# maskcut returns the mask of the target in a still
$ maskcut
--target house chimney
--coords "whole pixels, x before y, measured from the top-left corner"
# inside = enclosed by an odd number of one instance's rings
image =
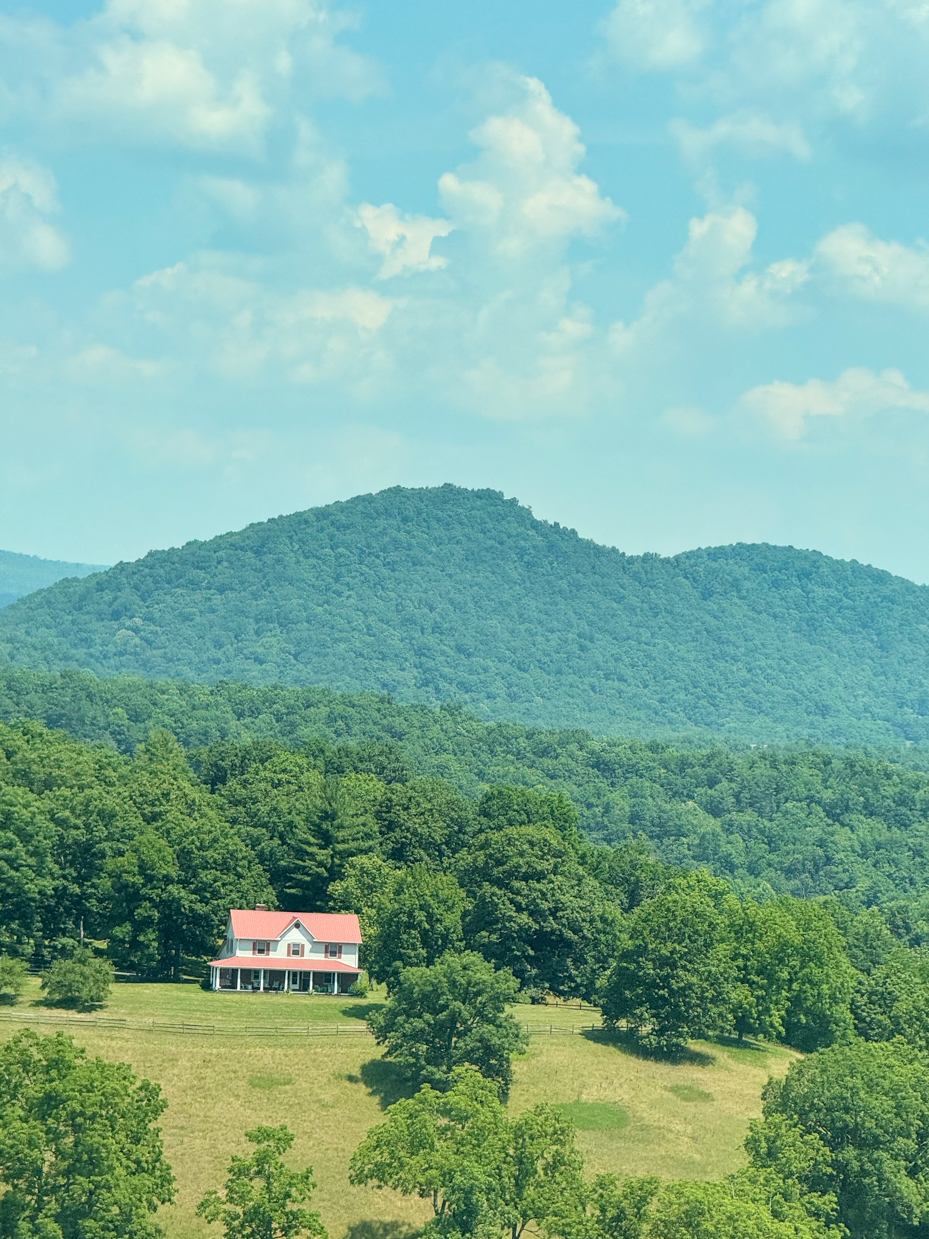
[[[268,910],[267,905],[262,903],[255,904],[255,910],[258,911],[263,912]]]

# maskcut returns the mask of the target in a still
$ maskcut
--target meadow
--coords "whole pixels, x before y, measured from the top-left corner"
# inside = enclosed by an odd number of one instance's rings
[[[424,1202],[348,1184],[347,1168],[352,1152],[398,1094],[398,1080],[371,1037],[360,1030],[373,999],[209,993],[193,985],[117,984],[99,1016],[75,1016],[42,1008],[36,982],[16,1006],[3,1009],[0,1038],[28,1025],[45,1034],[64,1030],[93,1055],[130,1062],[137,1073],[159,1083],[170,1104],[162,1120],[167,1155],[178,1181],[177,1201],[163,1210],[162,1223],[170,1239],[203,1239],[214,1230],[195,1217],[196,1203],[208,1188],[222,1186],[230,1156],[245,1151],[244,1130],[256,1125],[286,1123],[296,1134],[294,1164],[314,1166],[318,1187],[316,1202],[332,1239],[399,1239],[414,1232],[429,1214]],[[597,1013],[570,1007],[518,1006],[514,1013],[533,1033],[527,1052],[516,1063],[510,1106],[516,1112],[543,1100],[559,1106],[579,1126],[578,1143],[590,1172],[652,1173],[669,1178],[717,1178],[742,1164],[741,1145],[749,1119],[760,1112],[760,1091],[768,1076],[784,1074],[793,1054],[779,1047],[695,1042],[679,1063],[657,1062],[634,1055],[618,1038],[594,1027]],[[215,1033],[158,1028],[163,1024],[215,1027]]]

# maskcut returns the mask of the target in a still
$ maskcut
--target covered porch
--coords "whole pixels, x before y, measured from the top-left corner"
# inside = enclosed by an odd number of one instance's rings
[[[281,992],[313,994],[347,994],[349,989],[359,978],[361,972],[335,959],[289,958],[275,959],[253,956],[238,956],[210,963],[210,986],[213,990],[244,992]]]

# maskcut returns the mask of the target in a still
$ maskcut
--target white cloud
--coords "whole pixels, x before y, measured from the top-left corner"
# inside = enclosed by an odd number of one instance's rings
[[[419,216],[401,216],[394,204],[388,203],[378,207],[363,203],[358,210],[359,223],[367,230],[370,248],[384,258],[378,278],[382,279],[408,272],[436,270],[446,266],[446,257],[430,254],[432,242],[435,238],[447,236],[454,228],[450,221]]]
[[[929,392],[912,389],[898,370],[888,369],[879,374],[863,368],[846,369],[833,383],[813,379],[802,385],[785,382],[776,382],[754,388],[743,396],[740,403],[743,410],[766,418],[788,439],[798,439],[806,432],[812,419],[823,417],[840,418],[864,418],[887,410],[915,410],[929,413]]]
[[[700,130],[682,123],[678,134],[683,154],[694,162],[710,157],[722,142],[737,145],[750,156],[782,150],[806,159],[808,145],[817,146],[834,129],[869,134],[875,141],[886,135],[892,143],[911,142],[929,126],[929,11],[924,0],[767,0],[749,4],[721,0],[620,0],[603,27],[607,55],[637,70],[673,74],[678,88],[678,102],[717,110],[719,118]]]
[[[254,74],[244,69],[225,88],[206,67],[198,50],[162,41],[138,42],[125,36],[96,48],[97,64],[63,82],[58,92],[57,108],[70,117],[100,118],[107,127],[144,129],[150,136],[167,138],[195,147],[258,146],[271,113]]]
[[[775,99],[784,104],[799,103],[827,114],[849,117],[860,121],[870,112],[874,59],[880,55],[879,44],[882,3],[869,0],[772,0],[746,15],[732,30],[732,53],[729,68],[729,88],[745,95]]]
[[[738,206],[716,211],[690,221],[688,241],[674,262],[674,278],[660,283],[647,293],[639,318],[630,325],[616,323],[610,331],[614,349],[627,354],[647,340],[676,329],[675,324],[689,319],[703,327],[711,323],[732,329],[753,330],[782,327],[795,320],[796,312],[789,299],[808,279],[807,265],[792,258],[773,263],[760,271],[751,269],[758,222],[746,208]]]
[[[875,237],[863,224],[853,223],[841,227],[828,234],[817,245],[815,255],[830,275],[844,289],[863,299],[922,309],[929,307],[929,245],[920,239],[912,248],[895,241],[888,242]]]
[[[51,173],[35,164],[11,155],[0,161],[0,268],[15,269],[36,268],[47,271],[54,271],[66,266],[70,259],[69,248],[62,235],[46,218],[58,210],[56,183]]]
[[[761,158],[785,152],[803,161],[810,159],[812,151],[800,125],[792,122],[778,123],[766,115],[748,112],[722,116],[707,128],[701,129],[681,119],[672,122],[670,128],[679,145],[683,157],[690,163],[700,165],[709,158],[719,146],[731,146],[754,158]]]
[[[604,23],[604,32],[617,56],[631,67],[644,70],[673,70],[698,60],[704,51],[707,40],[706,25],[701,18],[702,12],[709,7],[705,0],[620,0],[616,7]]]
[[[97,15],[65,26],[23,18],[0,21],[0,57],[4,62],[8,110],[26,112],[78,140],[100,140],[117,135],[135,141],[177,144],[195,149],[260,153],[273,120],[293,121],[293,113],[317,96],[338,95],[358,100],[384,87],[377,67],[341,44],[338,38],[352,22],[320,0],[109,0]]]
[[[581,416],[588,411],[594,390],[602,387],[606,378],[602,368],[602,356],[590,314],[585,307],[575,306],[548,330],[510,342],[510,349],[498,349],[497,355],[485,354],[463,372],[465,386],[459,396],[486,417],[497,420],[522,421]]]
[[[473,235],[482,235],[498,254],[516,257],[528,254],[540,246],[559,246],[575,235],[594,237],[606,226],[625,217],[623,211],[602,195],[594,180],[576,171],[586,153],[574,121],[556,109],[547,90],[536,78],[523,78],[520,82],[520,102],[506,114],[492,116],[469,135],[483,152],[474,164],[443,175],[439,182],[440,197],[455,226]]]
[[[101,383],[118,384],[137,379],[152,381],[166,368],[157,362],[147,359],[129,357],[119,350],[103,344],[98,343],[86,347],[69,357],[66,363],[66,370],[69,380],[84,383],[97,384]]]
[[[214,267],[184,263],[160,270],[137,281],[134,290],[134,308],[139,320],[172,339],[175,347],[198,365],[205,360],[212,369],[228,377],[253,378],[266,371],[278,372],[292,382],[309,384],[342,379],[358,391],[376,380],[386,361],[378,338],[390,315],[394,304],[369,288],[351,287],[331,290],[304,288],[285,293],[272,291],[253,280]]]

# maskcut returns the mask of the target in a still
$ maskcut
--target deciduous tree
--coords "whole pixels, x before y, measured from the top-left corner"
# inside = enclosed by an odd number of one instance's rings
[[[368,969],[375,980],[386,982],[390,989],[396,988],[404,968],[432,966],[444,953],[459,951],[463,947],[462,916],[465,905],[465,895],[453,876],[436,872],[424,865],[414,865],[411,869],[400,873],[387,885],[375,904],[370,936],[366,939],[364,951]]]
[[[463,919],[466,944],[498,965],[510,968],[523,987],[551,991],[563,996],[591,998],[616,941],[618,916],[597,881],[584,871],[573,844],[552,826],[516,825],[485,832],[457,859],[457,874],[470,902]]]
[[[644,1045],[662,1052],[678,1052],[690,1038],[718,1031],[725,1026],[731,1010],[732,967],[725,917],[720,905],[730,898],[724,884],[699,872],[677,880],[659,895],[639,906],[628,919],[616,960],[603,989],[602,1008],[605,1021],[612,1026],[623,1021]]]
[[[73,957],[56,960],[44,975],[41,983],[47,1004],[55,1006],[73,1007],[79,1010],[88,1010],[104,1002],[108,995],[112,979],[112,967],[109,962],[94,955],[92,951],[85,948],[76,953]]]
[[[209,1223],[222,1223],[226,1239],[298,1239],[303,1235],[314,1239],[328,1239],[318,1212],[302,1207],[310,1200],[315,1187],[312,1169],[308,1167],[301,1171],[288,1169],[282,1157],[291,1147],[295,1138],[285,1125],[276,1127],[260,1126],[245,1132],[246,1139],[257,1147],[250,1157],[235,1156],[230,1163],[224,1197],[214,1190],[201,1199],[196,1212]]]
[[[457,1070],[452,1085],[444,1094],[426,1085],[413,1097],[399,1101],[388,1110],[387,1121],[372,1129],[351,1160],[350,1177],[352,1183],[385,1186],[432,1201],[433,1217],[426,1230],[451,1236],[508,1234],[511,1239],[518,1239],[533,1222],[542,1232],[558,1234],[561,1220],[577,1214],[577,1203],[582,1191],[581,1160],[575,1149],[573,1128],[549,1106],[537,1106],[510,1122],[493,1084],[471,1070]]]
[[[838,1220],[855,1239],[888,1239],[911,1232],[929,1222],[929,1069],[919,1052],[902,1042],[875,1043],[858,1042],[830,1047],[792,1064],[784,1081],[770,1081],[764,1092],[764,1118],[755,1125],[747,1145],[754,1165],[773,1169],[782,1179],[798,1179],[804,1189],[835,1194]],[[800,1172],[785,1133],[792,1128],[803,1138],[813,1152]]]
[[[386,1046],[385,1056],[395,1061],[415,1082],[426,1082],[441,1090],[450,1087],[457,1068],[472,1067],[505,1093],[512,1078],[511,1058],[524,1044],[523,1034],[507,1009],[518,989],[514,976],[506,969],[497,970],[477,953],[445,954],[433,966],[404,969],[387,1004],[368,1018],[378,1043]]]
[[[160,1233],[154,1218],[157,1208],[173,1198],[174,1179],[164,1156],[160,1131],[155,1124],[167,1105],[157,1085],[136,1078],[127,1064],[89,1058],[64,1034],[42,1038],[26,1030],[0,1046],[0,1181],[6,1190],[0,1198],[0,1234],[7,1239],[153,1239]]]

